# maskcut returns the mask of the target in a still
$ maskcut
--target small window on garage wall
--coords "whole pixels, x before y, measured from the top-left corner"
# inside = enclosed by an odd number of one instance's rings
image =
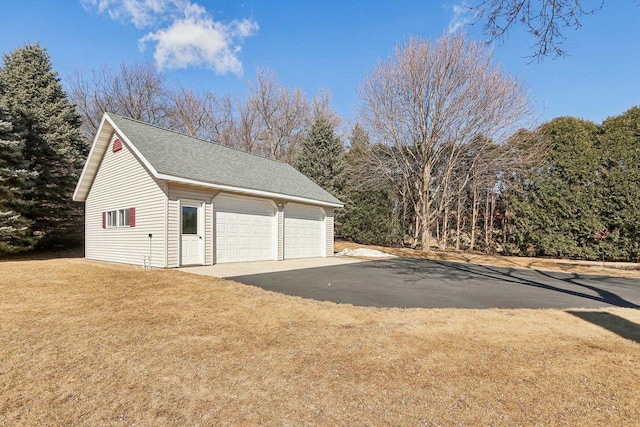
[[[102,212],[102,228],[128,228],[136,226],[136,210],[133,206],[132,208],[128,208],[109,211]]]

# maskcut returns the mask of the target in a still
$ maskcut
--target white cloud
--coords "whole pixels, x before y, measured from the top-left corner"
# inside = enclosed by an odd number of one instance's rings
[[[452,7],[454,17],[450,21],[448,25],[447,32],[450,34],[454,33],[462,29],[473,21],[476,15],[467,5],[465,1],[460,2],[462,3],[456,4]]]
[[[213,70],[219,74],[233,73],[242,76],[242,65],[238,56],[241,51],[241,44],[245,38],[255,34],[259,27],[255,21],[246,19],[233,21],[227,24],[214,20],[204,7],[188,0],[81,0],[86,8],[96,8],[99,13],[107,12],[112,19],[122,22],[130,22],[138,28],[146,28],[152,30],[139,40],[140,49],[144,49],[148,43],[155,44],[154,58],[158,68],[187,68],[192,66],[205,67]]]
[[[152,25],[157,22],[159,18],[166,14],[170,14],[185,7],[188,2],[184,0],[81,0],[85,7],[96,7],[100,13],[107,12],[112,19],[122,22],[130,22],[139,28],[144,28]]]
[[[239,42],[246,37],[252,35],[258,28],[254,22],[246,20],[235,21],[227,25],[205,18],[186,17],[175,21],[167,28],[146,35],[139,41],[143,47],[146,42],[155,41],[156,45],[154,56],[157,65],[160,69],[167,68],[186,68],[193,65],[210,67],[218,74],[224,74],[231,72],[239,76],[242,76],[242,65],[237,55],[240,51]]]

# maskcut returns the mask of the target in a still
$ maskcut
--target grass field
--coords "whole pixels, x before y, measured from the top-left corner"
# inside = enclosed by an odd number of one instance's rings
[[[166,270],[151,270],[65,258],[0,262],[0,425],[137,425],[263,425],[286,426],[311,425],[634,425],[640,420],[640,311],[631,309],[579,310],[535,310],[373,309],[305,300],[222,280]]]

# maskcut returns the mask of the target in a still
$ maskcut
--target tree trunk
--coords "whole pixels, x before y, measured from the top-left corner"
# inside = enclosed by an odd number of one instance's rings
[[[407,220],[408,210],[408,203],[406,195],[406,188],[404,188],[402,194],[402,221],[401,219],[402,225],[402,235],[404,238],[406,230],[409,225]]]
[[[472,251],[474,250],[475,240],[476,226],[478,215],[478,191],[476,187],[474,187],[473,194],[472,214],[471,229],[471,235],[470,250]]]
[[[462,213],[461,198],[461,194],[459,191],[457,201],[456,229],[456,250],[459,251],[460,249],[461,226],[461,217]]]
[[[489,227],[488,231],[489,235],[488,239],[487,250],[488,251],[491,246],[493,242],[493,238],[494,220],[496,202],[495,197],[495,193],[491,192],[490,208],[489,217]]]
[[[484,221],[484,233],[485,249],[485,253],[487,250],[488,246],[489,234],[488,236],[489,222],[489,197],[488,192],[485,197]]]
[[[503,251],[506,246],[507,238],[507,219],[508,205],[506,205],[502,216],[502,239]]]
[[[422,218],[418,215],[414,215],[414,224],[412,238],[412,249],[415,249],[419,240],[420,236],[420,232],[421,228],[420,223],[420,218]]]
[[[446,250],[447,248],[448,231],[449,209],[449,205],[445,206],[442,224],[442,246],[441,244],[442,249]]]
[[[431,213],[431,196],[430,192],[431,170],[431,165],[426,164],[423,171],[422,184],[423,199],[422,208],[422,222],[421,220],[422,231],[421,242],[423,251],[429,251],[431,247],[430,217]]]
[[[442,228],[439,234],[439,243],[438,245],[440,249],[446,249],[447,247],[449,220],[450,209],[449,190],[449,176],[451,172],[448,171],[443,184],[442,189],[441,208],[440,212],[442,212]],[[453,161],[451,158],[450,160],[452,163]]]

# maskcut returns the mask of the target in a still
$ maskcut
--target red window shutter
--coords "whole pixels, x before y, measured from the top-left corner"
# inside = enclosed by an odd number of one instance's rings
[[[106,228],[106,212],[102,212],[102,228]]]
[[[129,209],[129,214],[130,218],[129,219],[129,223],[130,227],[135,227],[136,223],[136,209],[137,208],[133,207]]]
[[[122,144],[122,140],[118,138],[116,138],[113,143],[112,151],[115,152],[119,151],[121,150],[123,146]]]

